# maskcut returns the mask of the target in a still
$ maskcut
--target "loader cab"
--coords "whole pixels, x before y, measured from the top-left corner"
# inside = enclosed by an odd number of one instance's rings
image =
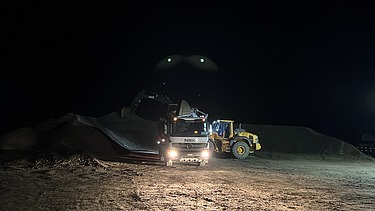
[[[212,123],[212,129],[214,133],[217,133],[218,137],[225,139],[228,139],[233,137],[234,136],[233,131],[233,120],[217,120]]]

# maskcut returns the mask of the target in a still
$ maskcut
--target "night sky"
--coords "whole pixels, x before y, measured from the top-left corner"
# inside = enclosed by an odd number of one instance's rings
[[[175,91],[180,91],[180,98],[185,98],[190,104],[207,112],[212,120],[219,118],[229,118],[239,122],[255,124],[303,126],[353,143],[360,140],[360,136],[365,132],[375,133],[375,19],[373,5],[354,1],[309,1],[262,1],[239,4],[232,1],[221,3],[217,1],[180,1],[130,3],[126,1],[119,3],[95,3],[91,1],[67,2],[10,1],[5,7],[1,44],[3,49],[1,79],[1,132],[35,124],[70,113],[99,117],[129,105],[137,93],[153,84],[153,89],[162,88],[162,78],[157,76],[172,74],[164,79],[168,82],[178,81]],[[162,71],[155,68],[158,63],[170,55],[201,55],[214,61],[220,69],[213,75],[204,70],[185,64]]]

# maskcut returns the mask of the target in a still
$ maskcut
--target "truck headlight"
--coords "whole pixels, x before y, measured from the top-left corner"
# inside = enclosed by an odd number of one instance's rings
[[[168,157],[171,158],[176,158],[178,155],[177,151],[175,149],[171,149],[167,151]]]
[[[201,154],[201,157],[204,158],[209,158],[210,154],[209,150],[203,150]]]

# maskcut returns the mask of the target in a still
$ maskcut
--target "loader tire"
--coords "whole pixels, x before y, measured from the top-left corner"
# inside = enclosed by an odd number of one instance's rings
[[[244,142],[240,141],[238,142],[236,142],[232,147],[232,154],[238,159],[243,159],[247,158],[250,152],[250,148],[248,144]]]

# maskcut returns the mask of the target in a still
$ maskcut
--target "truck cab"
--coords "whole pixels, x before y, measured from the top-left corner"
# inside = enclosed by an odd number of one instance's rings
[[[165,162],[166,166],[172,166],[174,162],[197,163],[201,166],[207,164],[210,156],[209,143],[209,125],[207,121],[207,114],[204,113],[196,109],[191,109],[189,113],[183,112],[182,113],[181,108],[178,116],[176,112],[171,112],[167,119],[161,119],[162,131],[162,136],[158,142],[159,146],[159,154],[161,159]],[[182,102],[180,106],[186,106],[186,102]]]

